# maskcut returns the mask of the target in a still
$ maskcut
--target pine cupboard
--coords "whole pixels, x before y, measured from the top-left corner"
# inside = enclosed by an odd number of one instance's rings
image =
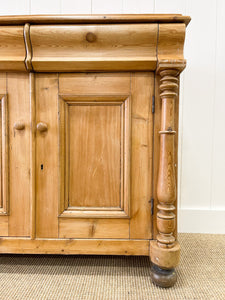
[[[152,264],[152,281],[158,285],[165,287],[172,286],[176,281],[175,268],[179,262],[180,247],[176,238],[177,190],[177,152],[179,93],[179,75],[187,65],[183,55],[185,31],[191,18],[180,15],[73,15],[57,16],[0,16],[0,167],[0,253],[145,255],[150,257]]]

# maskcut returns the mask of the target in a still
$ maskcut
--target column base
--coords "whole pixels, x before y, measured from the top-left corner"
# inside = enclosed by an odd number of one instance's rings
[[[163,269],[154,264],[152,264],[151,269],[151,278],[153,283],[160,287],[166,288],[171,287],[176,283],[177,279],[177,277],[176,272],[174,268],[170,269]]]
[[[151,262],[156,265],[163,269],[172,269],[178,265],[179,264],[180,256],[180,246],[178,242],[175,242],[175,243],[172,248],[163,248],[159,247],[157,241],[155,240],[151,240],[150,243],[150,254]]]
[[[176,273],[174,268],[179,264],[180,254],[180,246],[178,242],[175,242],[175,243],[172,248],[163,248],[159,247],[157,242],[156,240],[152,240],[151,242],[150,240],[150,257],[152,265],[151,268],[151,276],[153,283],[161,287],[170,287],[172,286],[176,283],[177,277]]]

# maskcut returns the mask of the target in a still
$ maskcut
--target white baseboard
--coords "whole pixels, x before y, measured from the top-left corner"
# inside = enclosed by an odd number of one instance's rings
[[[181,209],[179,210],[178,211],[178,232],[199,233],[225,234],[225,210],[193,209]]]

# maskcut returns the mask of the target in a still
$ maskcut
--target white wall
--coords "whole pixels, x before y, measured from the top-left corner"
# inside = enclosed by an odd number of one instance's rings
[[[225,233],[225,98],[224,94],[225,75],[225,0],[116,0],[110,1],[102,0],[1,0],[1,5],[0,15],[12,14],[60,14],[123,13],[180,13],[191,16],[192,20],[187,29],[185,56],[189,62],[181,78],[180,130],[179,135],[179,180],[178,184],[179,190],[178,197],[179,213],[178,217],[179,231],[184,232],[194,232]]]

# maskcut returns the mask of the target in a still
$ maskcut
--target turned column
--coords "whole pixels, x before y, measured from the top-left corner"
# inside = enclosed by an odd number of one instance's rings
[[[178,77],[180,70],[172,67],[168,68],[163,68],[159,69],[160,79],[160,97],[162,102],[161,111],[161,124],[159,133],[160,137],[160,143],[159,166],[157,184],[157,226],[158,234],[155,241],[151,241],[150,248],[150,255],[152,263],[152,278],[153,282],[162,287],[168,287],[173,285],[176,281],[176,273],[174,269],[179,262],[180,252],[180,247],[176,239],[174,234],[176,222],[176,188],[175,153],[175,137],[176,133],[175,128],[175,105],[178,95],[179,80]]]

